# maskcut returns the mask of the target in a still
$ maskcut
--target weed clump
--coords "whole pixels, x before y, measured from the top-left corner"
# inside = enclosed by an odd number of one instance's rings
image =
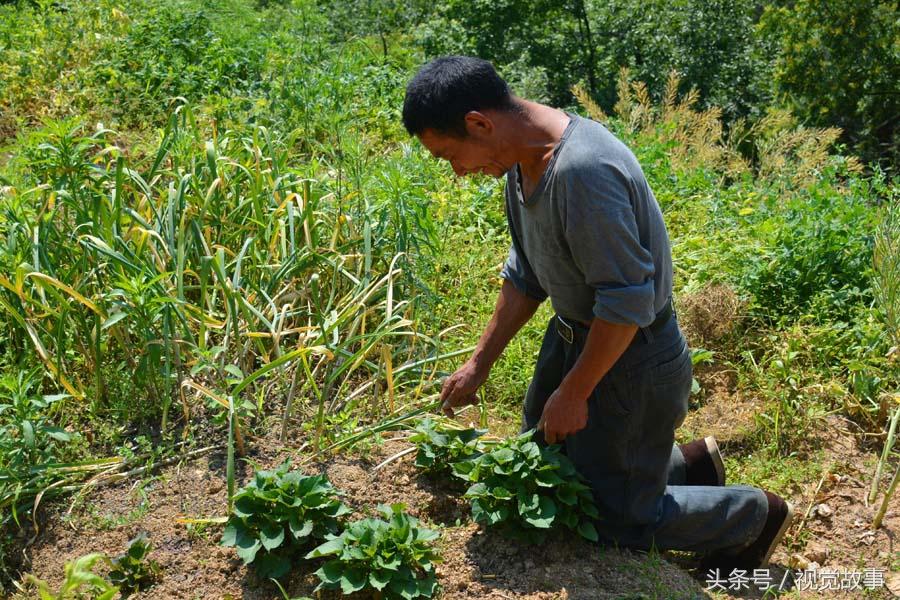
[[[731,287],[723,284],[709,284],[694,292],[681,295],[678,299],[677,307],[678,319],[692,345],[713,348],[717,347],[733,333],[740,321],[744,304]]]

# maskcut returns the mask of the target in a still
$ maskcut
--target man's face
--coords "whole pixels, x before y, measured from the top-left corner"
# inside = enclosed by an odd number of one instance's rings
[[[471,135],[461,138],[439,133],[431,129],[425,129],[419,137],[420,141],[431,153],[436,158],[446,160],[450,163],[457,176],[463,176],[471,174],[486,174],[496,178],[503,177],[512,165],[506,165],[500,160],[492,146],[484,139],[479,136]]]

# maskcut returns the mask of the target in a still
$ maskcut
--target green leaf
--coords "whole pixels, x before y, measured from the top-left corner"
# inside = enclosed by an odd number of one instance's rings
[[[300,522],[296,515],[291,517],[289,524],[292,536],[295,540],[300,541],[304,538],[310,535],[314,527],[314,522],[311,520],[307,520]]]
[[[343,563],[339,560],[330,560],[323,565],[316,573],[320,580],[325,583],[335,585],[339,584],[342,573]]]
[[[258,551],[261,547],[261,542],[254,537],[250,532],[238,522],[236,523],[230,523],[223,532],[222,545],[235,547],[237,552],[238,556],[242,558],[245,564],[251,563],[254,559]]]
[[[344,594],[350,594],[358,591],[364,588],[368,579],[363,569],[357,568],[345,569],[340,579],[340,585],[341,589]]]
[[[277,579],[287,574],[290,570],[291,564],[288,558],[279,554],[270,553],[266,553],[261,555],[254,561],[253,565],[260,577]]]
[[[589,499],[584,499],[580,502],[580,506],[581,510],[586,516],[591,518],[595,520],[599,520],[600,516],[592,497]]]
[[[244,378],[244,375],[240,368],[233,364],[225,365],[224,370],[238,379],[241,380]]]
[[[344,546],[344,541],[343,537],[337,537],[337,538],[327,541],[315,548],[306,555],[307,559],[331,555],[341,552]]]
[[[416,581],[412,578],[411,575],[403,579],[396,579],[392,580],[389,586],[389,589],[396,594],[405,599],[410,600],[414,599],[418,594],[418,586]]]
[[[491,453],[492,459],[498,464],[503,464],[511,462],[515,458],[515,454],[511,449],[507,448],[500,448]]]
[[[248,536],[246,537],[239,537],[236,546],[238,555],[244,562],[244,564],[249,564],[254,561],[258,552],[262,546],[261,542],[258,540]]]
[[[252,516],[261,511],[262,507],[258,505],[253,496],[243,495],[235,498],[232,508],[233,513],[237,516],[243,518],[247,518]]]
[[[34,447],[35,443],[33,426],[31,422],[27,420],[22,421],[20,425],[24,443],[28,447]]]
[[[536,511],[537,515],[525,518],[526,522],[537,528],[543,529],[548,528],[552,525],[556,512],[556,506],[552,499],[545,497],[540,497],[539,506],[538,510]]]
[[[599,542],[599,537],[598,533],[592,523],[588,521],[581,521],[578,526],[578,533],[583,537],[593,542]]]
[[[527,494],[521,489],[518,494],[518,509],[521,514],[533,511],[539,508],[539,497],[537,493]]]
[[[391,581],[391,571],[384,571],[374,570],[369,575],[369,582],[372,587],[380,591]]]
[[[567,486],[561,486],[556,489],[556,497],[562,502],[568,505],[572,506],[577,504],[578,500],[577,495],[571,487]]]
[[[419,595],[431,598],[437,590],[437,581],[434,573],[430,573],[429,575],[418,580],[418,591]]]
[[[220,543],[222,545],[231,547],[236,546],[237,542],[238,528],[242,526],[229,522],[224,529]]]
[[[285,535],[285,531],[283,526],[279,524],[269,524],[260,529],[260,540],[263,546],[267,550],[272,550],[278,547],[283,543]]]
[[[67,442],[71,440],[71,435],[62,429],[57,427],[52,427],[46,426],[42,427],[42,431],[54,439],[60,441]]]

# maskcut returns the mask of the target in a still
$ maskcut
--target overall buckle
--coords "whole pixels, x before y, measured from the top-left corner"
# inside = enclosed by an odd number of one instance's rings
[[[574,332],[573,327],[564,320],[561,316],[557,315],[556,321],[557,319],[556,328],[558,333],[563,340],[570,344],[572,344],[574,340]]]

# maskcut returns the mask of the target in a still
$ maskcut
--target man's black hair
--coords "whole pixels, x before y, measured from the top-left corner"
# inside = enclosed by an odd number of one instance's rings
[[[464,118],[468,112],[490,109],[511,110],[515,108],[508,85],[498,74],[490,62],[478,58],[462,56],[445,56],[433,60],[420,69],[407,86],[402,115],[404,126],[411,135],[419,135],[426,129],[432,129],[439,133],[461,137],[467,137]]]

